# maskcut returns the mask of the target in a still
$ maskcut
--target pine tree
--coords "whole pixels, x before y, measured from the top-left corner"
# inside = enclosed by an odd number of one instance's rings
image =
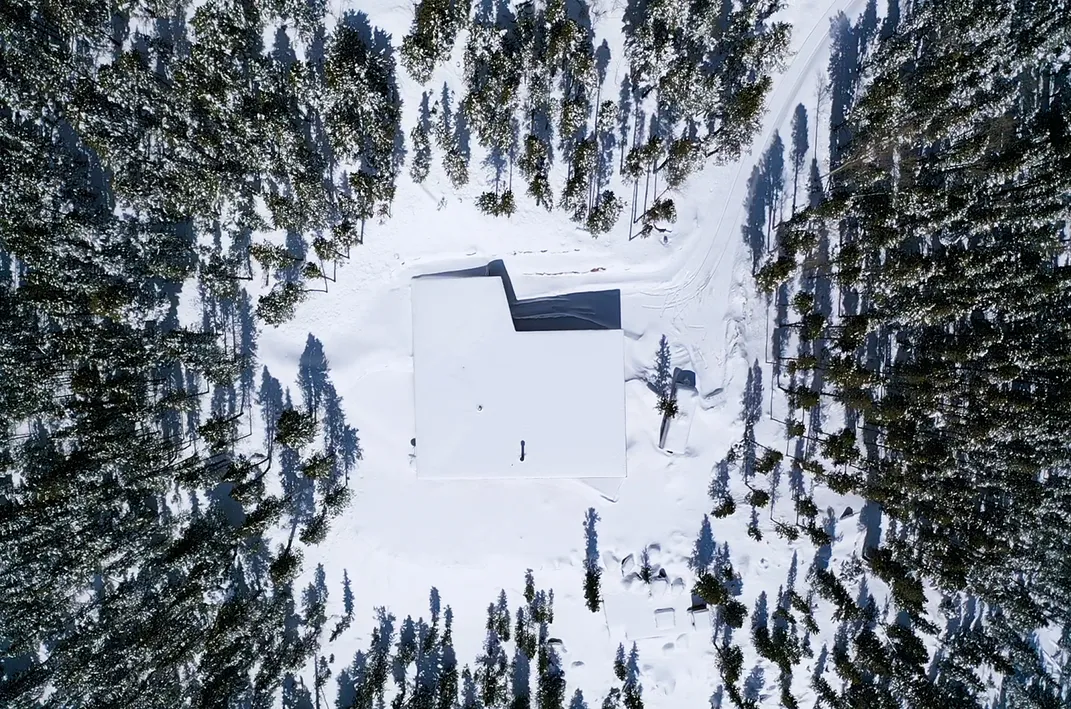
[[[413,160],[410,166],[410,175],[414,182],[421,183],[425,180],[430,169],[431,159],[431,115],[429,105],[429,94],[425,91],[422,95],[419,120],[410,133],[410,138],[413,148]]]
[[[495,619],[494,629],[503,641],[510,641],[510,613],[508,607],[507,598],[504,590],[501,590],[493,611]]]
[[[643,709],[642,690],[642,685],[639,678],[639,658],[637,644],[634,642],[627,659],[626,666],[626,676],[623,682],[622,690],[624,709]]]
[[[561,661],[553,647],[541,644],[539,651],[540,655],[540,672],[537,691],[536,703],[537,709],[563,709],[566,689],[566,683]]]
[[[444,627],[438,651],[441,663],[436,691],[437,709],[453,709],[457,706],[459,689],[458,680],[457,659],[453,644],[453,611],[448,605],[444,612]]]
[[[427,84],[437,63],[449,58],[454,45],[457,34],[468,19],[470,4],[464,0],[421,0],[416,6],[413,22],[409,33],[403,38],[400,52],[403,65],[414,79],[421,84]]]
[[[357,171],[349,174],[350,187],[353,193],[351,209],[355,218],[363,221],[374,215],[376,210],[385,211],[393,199],[396,172],[395,143],[400,133],[401,103],[396,83],[394,62],[391,54],[383,52],[381,47],[366,42],[382,43],[381,34],[374,34],[368,26],[362,29],[355,23],[342,22],[337,28],[326,59],[325,74],[328,94],[325,118],[333,149],[340,160],[360,165]]]
[[[627,676],[626,656],[623,644],[619,644],[615,656],[613,668],[615,676],[621,681],[624,682]]]
[[[672,384],[671,357],[667,336],[663,335],[660,339],[655,362],[655,375],[652,385],[657,395],[660,399],[668,399],[671,395]]]
[[[293,281],[287,281],[275,285],[269,293],[259,297],[256,312],[259,318],[268,324],[277,325],[293,319],[297,308],[307,297],[307,291],[303,288],[301,283]]]
[[[484,707],[495,707],[505,700],[508,691],[507,658],[498,636],[494,631],[489,630],[486,636],[483,652],[476,660],[475,679],[480,689],[480,700]]]
[[[711,482],[708,492],[715,505],[712,513],[715,518],[722,518],[731,515],[735,510],[735,502],[729,488],[729,460],[723,458],[715,467],[716,472]]]
[[[789,25],[769,20],[779,6],[774,0],[733,4],[688,5],[671,0],[660,0],[631,8],[625,15],[625,48],[630,64],[632,82],[640,96],[655,92],[659,114],[673,117],[685,125],[708,127],[704,134],[686,130],[671,139],[668,156],[656,166],[656,172],[668,168],[675,174],[669,184],[678,184],[707,158],[736,159],[757,130],[764,100],[772,82],[770,75],[787,54]]]
[[[471,670],[467,665],[463,669],[461,675],[462,688],[461,691],[461,701],[460,705],[462,709],[478,709],[481,707],[479,690]]]
[[[453,106],[453,94],[444,82],[440,101],[436,105],[437,119],[434,130],[435,141],[443,153],[443,168],[454,187],[458,188],[468,183],[469,150],[467,145],[468,125],[463,111],[455,114]]]
[[[650,559],[649,551],[649,547],[644,547],[640,554],[638,575],[641,581],[646,584],[650,584],[653,578],[653,570]]]
[[[602,570],[599,565],[598,546],[596,525],[600,518],[594,508],[589,508],[585,516],[584,524],[585,540],[585,571],[583,587],[587,607],[592,612],[597,612],[601,605],[600,584]]]
[[[615,195],[612,191],[606,190],[599,195],[593,207],[587,216],[585,223],[586,228],[594,236],[607,233],[613,228],[625,206]]]
[[[484,6],[480,6],[472,22],[464,56],[464,73],[467,92],[461,102],[461,112],[466,116],[479,143],[489,151],[507,155],[512,139],[512,120],[517,108],[516,100],[521,81],[522,58],[517,43],[509,40],[509,35],[498,30],[498,23],[512,26],[516,20],[508,8],[499,8],[499,17],[493,18],[484,13]]]
[[[311,412],[289,408],[282,412],[276,424],[276,441],[282,445],[298,451],[311,443],[317,432],[316,420]]]
[[[550,211],[553,206],[553,195],[549,182],[550,157],[548,144],[534,135],[529,134],[525,139],[523,152],[518,164],[520,171],[528,180],[527,194],[539,205]]]
[[[867,71],[863,77],[835,77],[847,111],[832,138],[836,152],[827,190],[812,162],[811,206],[793,220],[779,253],[766,265],[775,282],[802,273],[801,261],[824,262],[821,278],[841,301],[820,324],[831,345],[816,363],[826,380],[822,388],[795,390],[800,405],[832,400],[847,407],[853,431],[822,436],[818,452],[835,457],[834,465],[805,461],[827,487],[862,494],[903,525],[904,537],[888,544],[877,565],[894,586],[906,613],[919,614],[918,578],[925,577],[942,587],[966,590],[1003,609],[1018,633],[1030,634],[1040,618],[1056,619],[1039,599],[1056,597],[1063,585],[1046,572],[1065,539],[1042,521],[1063,468],[1054,382],[1064,375],[1039,341],[1063,338],[1062,295],[1068,283],[1063,272],[1052,269],[1052,254],[1065,252],[1061,224],[1027,215],[1052,214],[1056,195],[1066,190],[1066,176],[1049,168],[1066,150],[1045,128],[1066,107],[1034,99],[1037,76],[1050,75],[1051,67],[1024,73],[1018,67],[1035,66],[1037,47],[1068,38],[1068,32],[1010,3],[969,3],[954,33],[937,3],[919,2],[902,13],[895,29],[872,47],[878,20],[869,7],[858,24],[840,23],[843,54],[865,56]],[[845,618],[864,615],[831,570],[816,571],[816,588]],[[879,634],[861,636],[863,664],[877,665]],[[895,361],[861,355],[863,342],[869,350],[896,347]],[[835,231],[840,247],[822,252],[822,230]],[[974,89],[968,106],[955,97],[973,83],[1002,90]],[[838,649],[846,673],[861,662]],[[855,448],[857,438],[876,435],[881,444]],[[1021,573],[1031,581],[1012,588],[1005,580]],[[1014,278],[999,263],[1018,263]],[[1030,321],[1050,323],[1044,327],[1021,325]]]

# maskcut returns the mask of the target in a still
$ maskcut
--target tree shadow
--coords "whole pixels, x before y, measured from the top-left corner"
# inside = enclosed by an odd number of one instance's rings
[[[582,37],[590,37],[594,36],[589,6],[587,0],[566,0],[566,15],[580,27]]]
[[[731,554],[728,542],[723,542],[714,555],[714,559],[711,568],[714,575],[723,575],[723,572],[731,566]],[[732,578],[726,581],[725,585],[731,596],[738,597],[742,592],[742,580],[738,575],[734,574]]]
[[[793,455],[794,459],[789,467],[789,485],[793,498],[797,500],[805,496],[806,493],[803,473],[803,469],[799,462],[805,455],[805,443],[803,437],[798,437],[796,441]]]
[[[122,10],[117,10],[112,13],[109,25],[110,38],[112,45],[112,62],[118,61],[121,57],[130,33],[130,19],[129,12]],[[159,18],[156,23],[156,33],[163,37],[169,29],[167,19]],[[186,23],[183,22],[183,29]]]
[[[752,623],[752,628],[767,627],[769,620],[769,615],[768,598],[766,592],[762,591],[757,598],[753,611],[751,619]]]
[[[190,45],[188,33],[190,18],[187,14],[187,8],[181,3],[175,3],[166,6],[175,11],[165,17],[159,17],[156,22],[156,30],[155,45],[162,46],[170,58],[181,59],[188,56]]]
[[[622,30],[625,37],[630,38],[636,37],[643,29],[648,12],[649,0],[627,0],[626,6],[622,16]]]
[[[607,41],[604,39],[596,50],[595,55],[595,65],[598,82],[598,86],[600,89],[605,82],[607,75],[608,66],[611,58],[611,52]]]
[[[483,161],[483,166],[488,169],[493,173],[495,186],[497,191],[505,180],[504,179],[508,163],[506,152],[497,146],[492,146]]]
[[[619,154],[619,170],[624,168],[624,158],[626,151],[630,146],[630,138],[634,100],[634,87],[627,73],[622,80],[619,88],[618,101],[617,129],[620,147]]]
[[[853,24],[842,11],[831,22],[830,34],[831,42],[829,65],[830,111],[829,119],[830,131],[830,162],[833,167],[839,165],[853,136],[847,121],[848,113],[858,96],[859,84],[865,58],[869,53],[878,31],[878,23],[875,0],[869,0],[863,13]],[[891,32],[894,25],[886,24],[882,30]],[[896,22],[900,13],[896,12],[892,22]]]
[[[0,286],[11,287],[14,282],[14,264],[10,255],[0,246]]]
[[[531,112],[530,133],[542,143],[545,147],[548,165],[553,165],[556,156],[556,152],[553,137],[554,128],[553,123],[552,106],[549,102],[538,103],[533,107]]]
[[[761,418],[763,394],[762,371],[760,362],[756,359],[748,372],[742,399],[742,419],[745,425],[744,442],[744,448],[740,465],[742,475],[746,481],[752,476],[755,463],[755,451],[754,428]]]
[[[242,363],[239,375],[239,383],[242,406],[250,404],[254,383],[254,368],[256,363],[257,345],[256,341],[257,329],[252,301],[247,291],[242,288],[237,301],[237,317],[239,328],[239,354]]]
[[[770,240],[778,219],[779,206],[783,198],[784,186],[784,144],[779,135],[775,132],[770,144],[764,152],[760,161],[753,169],[748,184],[748,192],[745,205],[747,215],[743,229],[744,240],[752,253],[752,272],[756,273],[764,256],[772,247]]]
[[[512,695],[514,699],[514,706],[528,706],[529,702],[527,700],[531,693],[530,684],[530,659],[519,643],[515,648],[511,675]]]
[[[163,439],[172,442],[177,442],[183,440],[183,418],[179,407],[175,406],[161,407],[157,420]],[[177,361],[161,367],[157,370],[155,378],[162,383],[165,395],[182,396],[188,394],[185,387],[185,379],[181,365]]]
[[[328,382],[324,388],[324,424],[326,444],[326,452],[332,459],[332,475],[328,482],[333,485],[342,477],[348,482],[349,474],[363,455],[358,436],[358,430],[347,424],[342,408],[342,398],[338,396],[333,385]],[[331,485],[324,485],[325,489],[330,489]]]
[[[235,415],[238,407],[237,394],[236,389],[232,383],[228,382],[227,384],[213,386],[210,409],[215,417],[228,418]]]
[[[325,188],[331,197],[333,203],[337,202],[336,187],[333,176],[336,160],[333,148],[320,111],[311,102],[305,106],[308,120],[303,121],[306,141],[313,155],[318,156],[323,172],[323,180]],[[326,81],[325,71],[326,57],[326,30],[321,22],[317,27],[306,50],[308,62],[313,79],[318,85],[324,85]]]
[[[743,686],[743,696],[745,701],[756,705],[760,698],[761,692],[765,685],[764,669],[759,665],[755,665],[745,680]]]
[[[290,257],[290,261],[284,265],[277,268],[274,275],[277,280],[292,282],[300,281],[302,277],[301,272],[306,260],[308,252],[307,242],[301,234],[293,230],[288,230],[285,242],[285,247]]]
[[[281,479],[284,496],[289,502],[288,507],[291,517],[291,522],[295,528],[309,522],[315,513],[315,507],[314,482],[303,474],[301,467],[301,457],[298,452],[286,445],[280,445],[279,459],[281,470]],[[288,389],[284,394],[283,410],[294,408]]]
[[[704,515],[700,530],[693,548],[693,553],[688,562],[692,569],[699,573],[707,570],[713,562],[717,551],[717,547],[712,532],[709,516]]]
[[[333,211],[335,187],[333,177],[334,153],[315,102],[306,100],[304,95],[291,94],[287,103],[290,124],[304,142],[304,153],[298,153],[302,168],[306,171],[320,176],[321,185],[328,202],[329,211]],[[276,31],[270,56],[278,67],[277,71],[284,77],[290,76],[299,62],[286,27],[281,25]],[[317,28],[307,49],[308,69],[315,83],[322,85],[325,80],[324,69],[325,31],[321,23]],[[291,193],[295,192],[292,175],[288,175]]]
[[[854,27],[846,15],[841,11],[831,22],[830,36],[831,42],[829,65],[830,107],[829,158],[832,166],[839,165],[844,151],[851,137],[850,129],[847,123],[847,111],[853,101],[859,69],[858,44]]]
[[[388,104],[395,115],[400,115],[402,101],[397,82],[396,63],[391,35],[379,28],[371,25],[368,15],[363,11],[348,11],[341,17],[341,23],[355,32],[355,36],[363,44],[372,64],[379,67],[383,71],[382,79],[385,84],[385,93]],[[400,122],[396,125],[392,138],[393,144],[390,167],[394,175],[398,174],[404,162],[406,153],[404,135]],[[379,166],[369,165],[363,157],[360,171],[374,174]]]
[[[454,141],[459,154],[463,157],[466,165],[471,158],[471,131],[466,113],[462,110],[458,110],[455,115],[454,128]],[[444,89],[446,85],[444,82]]]
[[[287,72],[288,72],[297,61],[297,57],[288,33],[285,26],[279,26],[276,31],[270,56],[277,63]]]
[[[277,430],[277,422],[284,409],[283,390],[279,381],[271,375],[266,365],[262,370],[261,383],[257,398],[257,402],[260,407],[261,416],[265,434],[265,445],[269,451],[273,449],[274,441]]]
[[[332,460],[332,476],[320,484],[322,489],[330,489],[342,478],[348,479],[348,475],[362,456],[357,429],[348,425],[342,407],[342,400],[329,378],[330,367],[321,341],[310,333],[307,337],[306,345],[299,360],[298,382],[306,408],[318,416],[322,415],[325,452]]]
[[[328,364],[321,342],[310,333],[307,337],[306,345],[299,359],[298,382],[306,409],[315,414],[319,412],[323,403],[323,391],[327,382]]]
[[[79,212],[83,212],[82,219],[100,224],[111,222],[115,198],[111,186],[109,174],[94,150],[84,143],[81,137],[70,123],[61,118],[55,125],[55,137],[51,150],[60,154],[57,158],[63,165],[66,183],[61,189],[65,196],[77,204]]]
[[[806,159],[810,149],[809,138],[810,134],[809,127],[808,112],[803,103],[798,103],[794,111],[792,124],[792,135],[791,160],[793,180],[792,187],[792,201],[791,214],[795,214],[798,198],[800,176],[806,163]]]
[[[895,32],[899,24],[901,13],[899,0],[887,0],[886,7],[886,14],[881,27],[881,40],[889,39]]]
[[[784,142],[776,130],[770,143],[762,157],[762,167],[766,180],[767,192],[765,196],[765,204],[768,216],[766,229],[767,251],[773,249],[777,245],[771,243],[774,228],[780,219],[780,214],[782,210],[785,184],[785,157]]]
[[[818,679],[824,674],[829,655],[828,645],[824,644],[823,645],[816,660],[813,675],[812,675],[814,679]]]
[[[832,508],[827,508],[826,514],[823,520],[823,530],[828,536],[831,541],[820,546],[816,551],[813,563],[818,570],[824,570],[827,568],[832,555],[832,540],[835,540],[837,518]]]
[[[786,326],[789,316],[789,288],[788,283],[781,283],[775,292],[775,319],[771,334],[771,345],[775,374],[780,374],[782,369],[782,362],[790,334],[790,328]]]
[[[291,673],[287,673],[284,678],[282,685],[281,702],[282,709],[314,709],[313,699],[309,690],[301,679],[296,677]]]
[[[861,529],[865,530],[864,541],[864,549],[869,550],[877,548],[880,544],[881,532],[882,509],[880,504],[874,501],[868,499],[864,503],[860,511],[858,519],[858,524]]]
[[[194,370],[188,367],[184,370],[185,380],[183,384],[183,391],[188,396],[198,396],[200,393],[201,379],[198,373]],[[201,407],[194,405],[186,409],[186,430],[188,435],[192,437],[196,436],[201,422]]]
[[[765,251],[766,199],[769,189],[767,177],[761,167],[757,165],[752,169],[747,185],[747,196],[745,202],[745,210],[746,216],[742,232],[744,241],[750,251],[753,275],[757,272]]]

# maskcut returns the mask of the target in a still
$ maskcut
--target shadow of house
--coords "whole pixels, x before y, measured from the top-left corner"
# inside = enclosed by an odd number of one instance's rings
[[[514,328],[516,332],[607,330],[621,329],[620,290],[589,291],[526,299],[518,299],[503,260],[496,259],[485,266],[424,275],[420,278],[458,278],[495,276],[501,278]]]

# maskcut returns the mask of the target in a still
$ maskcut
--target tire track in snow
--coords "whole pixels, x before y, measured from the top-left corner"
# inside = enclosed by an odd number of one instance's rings
[[[753,167],[753,160],[741,159],[730,191],[724,202],[721,215],[698,268],[685,272],[683,284],[679,279],[682,271],[677,271],[668,282],[651,291],[643,291],[644,296],[665,296],[665,302],[657,308],[663,311],[669,308],[677,309],[701,297],[720,270],[726,252],[734,245],[739,248],[742,243],[739,233],[741,209],[746,185],[745,173]],[[851,16],[865,8],[866,0],[834,0],[808,33],[803,45],[796,53],[796,58],[782,74],[777,90],[771,98],[771,104],[779,105],[775,120],[766,120],[766,127],[760,140],[752,144],[766,146],[774,132],[782,126],[795,106],[796,100],[804,83],[811,74],[821,55],[828,51],[830,22],[839,11]],[[738,215],[727,234],[724,229],[731,210]],[[690,250],[681,258],[684,263],[695,262],[694,250]],[[785,90],[785,79],[791,80],[791,89]],[[803,55],[807,57],[802,66],[798,58]],[[703,282],[697,287],[692,288],[701,277]],[[718,244],[722,247],[714,257]]]
[[[739,256],[744,245],[740,234],[748,177],[755,163],[754,157],[741,159],[718,221],[709,239],[685,251],[676,265],[681,266],[654,288],[641,292],[644,296],[661,299],[661,303],[648,303],[643,306],[649,310],[658,310],[660,319],[669,321],[683,337],[681,339],[699,379],[716,388],[699,393],[704,400],[724,388],[730,378],[729,365],[736,355],[751,356],[746,345],[752,336],[749,297],[750,269],[742,266]],[[833,0],[808,32],[793,61],[780,76],[770,100],[773,110],[768,112],[760,138],[751,146],[767,146],[774,133],[782,127],[797,104],[800,93],[819,63],[829,54],[831,20],[840,12],[853,16],[864,8],[867,0]],[[727,282],[727,288],[711,290],[711,283]],[[724,323],[722,328],[711,327],[717,322]],[[710,304],[708,298],[719,298],[718,302]],[[705,244],[701,259],[696,252],[703,248]]]

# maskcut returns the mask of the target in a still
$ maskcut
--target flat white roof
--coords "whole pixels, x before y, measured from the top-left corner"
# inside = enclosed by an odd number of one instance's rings
[[[522,478],[622,478],[626,474],[623,339],[621,330],[604,330],[519,332],[515,331],[501,277],[421,277],[412,281],[417,476],[421,478],[451,479]]]

